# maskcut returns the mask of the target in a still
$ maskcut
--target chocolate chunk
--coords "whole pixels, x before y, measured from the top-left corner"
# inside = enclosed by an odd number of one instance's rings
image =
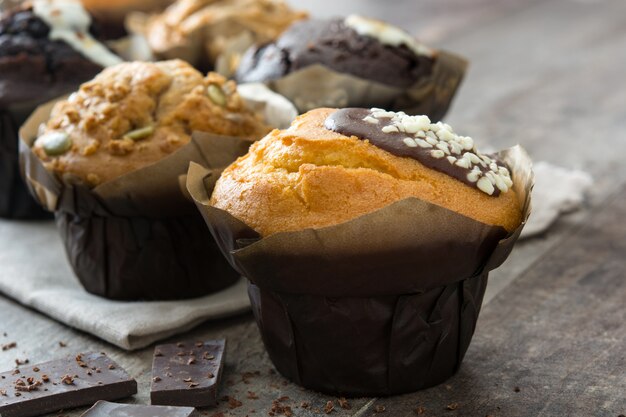
[[[161,405],[192,406],[196,407],[211,406],[215,405],[217,401],[217,390],[222,371],[225,345],[224,339],[193,344],[189,342],[183,350],[176,344],[161,345],[156,347],[153,360],[151,394],[151,403]],[[190,361],[193,357],[194,361]]]
[[[137,392],[137,384],[135,380],[103,353],[86,353],[80,355],[81,361],[91,367],[100,367],[103,371],[96,376],[90,376],[85,368],[81,367],[76,355],[63,359],[56,360],[32,366],[19,368],[17,376],[13,371],[5,372],[0,374],[0,391],[6,392],[6,396],[0,396],[0,416],[5,417],[26,417],[37,416],[60,410],[93,404],[96,400],[114,400],[131,396]],[[108,365],[114,365],[115,370],[109,370]]]
[[[166,406],[144,405],[120,404],[103,401],[98,401],[95,405],[84,413],[81,417],[126,417],[130,416],[137,417],[199,417],[200,413],[196,411],[193,407],[182,407]]]

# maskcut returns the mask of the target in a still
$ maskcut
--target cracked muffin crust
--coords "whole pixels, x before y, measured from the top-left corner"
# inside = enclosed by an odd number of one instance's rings
[[[226,135],[258,139],[270,130],[252,110],[248,109],[236,90],[236,83],[211,72],[206,77],[183,61],[174,60],[154,63],[139,62],[118,64],[105,70],[67,99],[56,104],[48,121],[33,146],[34,151],[48,169],[54,172],[67,182],[82,182],[92,187],[158,161],[188,143],[194,130]]]
[[[406,198],[415,197],[454,211],[486,224],[501,226],[511,232],[521,223],[521,211],[515,191],[511,189],[496,196],[489,195],[446,174],[427,167],[414,158],[397,156],[374,145],[366,138],[349,137],[325,128],[325,121],[335,109],[315,109],[297,118],[288,130],[275,130],[251,147],[248,154],[240,158],[226,169],[216,184],[211,200],[212,205],[230,213],[264,236],[280,232],[325,227],[345,222]]]
[[[307,13],[292,10],[283,0],[177,0],[161,14],[152,18],[148,24],[146,36],[153,51],[162,58],[178,58],[183,59],[200,69],[214,69],[218,57],[230,47],[232,43],[264,43],[274,40],[295,21],[305,18]],[[228,67],[234,70],[239,62],[229,62]]]

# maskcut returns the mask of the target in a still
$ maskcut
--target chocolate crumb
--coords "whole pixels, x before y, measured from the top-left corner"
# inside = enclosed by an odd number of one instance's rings
[[[424,414],[425,412],[425,408],[421,406],[418,406],[414,411],[415,414],[420,415]]]
[[[302,401],[304,402],[301,402],[300,407],[306,409],[310,407],[310,403],[306,401]]]
[[[458,407],[459,406],[458,403],[454,402],[455,403],[448,404],[446,407],[447,410],[456,410]]]
[[[272,401],[272,406],[267,415],[274,416],[278,416],[282,415],[288,417],[293,417],[293,412],[290,406],[286,405],[281,402],[281,399],[286,397],[282,397],[279,399]]]
[[[160,382],[161,380],[162,379],[158,376],[156,376],[151,379],[155,382]]]
[[[196,342],[195,346],[198,347],[203,347],[204,345],[204,343],[202,342]]]
[[[113,370],[117,368],[112,364],[109,364],[108,367],[109,370]]]
[[[200,384],[196,382],[191,382],[188,384],[188,388],[194,388],[198,386]]]
[[[237,408],[242,406],[242,402],[233,397],[228,396],[228,407],[231,409]]]
[[[211,354],[207,353],[209,352],[204,352],[203,355],[203,359],[207,360],[211,360],[215,359],[215,356]]]
[[[154,356],[158,357],[162,357],[163,355],[163,353],[161,351],[157,350],[155,350],[154,355]]]
[[[385,412],[386,408],[384,405],[377,405],[374,410],[375,413],[381,413]]]
[[[49,382],[49,378],[47,374],[43,374],[41,377],[43,382]]]
[[[195,364],[196,362],[196,361],[195,357],[190,357],[192,358],[188,359],[187,364],[190,365]]]
[[[325,414],[329,414],[334,411],[334,402],[331,400],[326,403],[324,407],[324,412]]]
[[[253,399],[255,400],[259,398],[257,394],[256,393],[252,391],[248,391],[247,394],[247,398],[249,399]]]
[[[17,369],[13,371],[12,374],[12,375],[16,375],[20,373],[20,371],[21,370]]]
[[[6,391],[7,390],[1,389],[0,390],[0,395],[3,396],[7,396]]]
[[[186,354],[186,352],[182,351],[180,351],[175,354],[178,356],[185,356]]]
[[[34,372],[38,372],[41,370],[37,367],[34,367],[33,370]]]
[[[61,348],[63,348],[67,347],[67,344],[65,342],[61,341],[58,342],[58,343]]]
[[[348,401],[345,397],[342,397],[338,399],[338,402],[339,406],[343,409],[350,410],[351,408],[351,406]]]
[[[17,397],[20,397],[21,395],[21,393],[19,392],[17,392],[13,394]]]
[[[73,385],[74,383],[74,379],[72,376],[68,375],[64,375],[61,380],[61,382],[67,385]]]
[[[2,351],[6,351],[13,348],[17,347],[17,343],[15,342],[11,342],[6,344],[5,344],[1,346]]]
[[[190,377],[183,379],[184,382],[192,382],[192,378]]]
[[[287,396],[283,396],[279,398],[276,400],[279,402],[284,402],[289,400],[290,398]]]
[[[15,362],[17,366],[24,365],[29,363],[29,359],[19,360],[21,359],[15,359]]]
[[[210,371],[207,375],[208,378],[210,379],[215,377],[216,376],[212,373]]]
[[[521,391],[519,387],[517,386],[515,387],[514,388],[514,392],[516,392],[516,393]]]

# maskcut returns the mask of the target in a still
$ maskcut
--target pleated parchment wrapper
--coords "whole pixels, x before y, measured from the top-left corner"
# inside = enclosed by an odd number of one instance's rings
[[[21,177],[20,172],[18,154],[18,131],[20,126],[39,103],[32,103],[6,108],[0,108],[0,217],[19,219],[48,219],[52,218],[50,213],[42,209],[29,193]]]
[[[190,160],[203,165],[216,176],[237,157],[246,153],[252,140],[195,132],[190,143],[158,162],[102,184],[92,189],[64,183],[45,169],[40,159],[32,152],[31,147],[37,136],[39,125],[47,121],[55,101],[38,108],[20,129],[20,160],[29,189],[43,207],[54,212],[57,225],[65,245],[67,255],[77,277],[88,292],[108,298],[122,300],[166,300],[199,297],[219,290],[236,282],[239,276],[225,261],[191,200],[184,193],[185,176]],[[218,152],[214,151],[213,142],[222,144]]]
[[[256,319],[269,355],[279,372],[304,387],[334,395],[361,396],[391,395],[415,391],[441,383],[457,371],[473,335],[490,271],[501,265],[510,253],[525,224],[510,234],[498,226],[488,226],[449,210],[415,198],[409,198],[341,224],[324,228],[281,233],[262,238],[252,229],[228,213],[209,205],[209,198],[214,182],[211,172],[196,164],[191,164],[187,178],[187,187],[220,247],[233,266],[249,280],[249,294]],[[515,147],[499,153],[511,168],[524,219],[528,219],[533,178],[530,159],[522,148]]]
[[[368,108],[375,107],[417,115],[428,115],[433,121],[441,120],[446,113],[461,83],[468,64],[466,60],[457,55],[443,51],[437,51],[437,58],[430,76],[421,78],[415,85],[408,88],[400,88],[335,71],[321,64],[316,64],[293,72],[275,80],[266,81],[268,87],[292,101],[301,113],[320,107],[342,108],[347,107],[361,107]]]

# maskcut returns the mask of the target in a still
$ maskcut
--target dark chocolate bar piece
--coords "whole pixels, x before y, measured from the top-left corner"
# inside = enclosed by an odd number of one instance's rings
[[[217,401],[217,390],[222,371],[225,345],[225,339],[202,342],[183,342],[172,344],[160,345],[155,348],[152,371],[151,404],[201,407],[215,405]]]
[[[18,369],[0,374],[0,417],[33,417],[60,410],[90,405],[99,400],[115,400],[127,397],[137,393],[137,382],[104,353],[95,353],[91,352]]]
[[[84,413],[81,417],[199,417],[201,414],[192,407],[159,406],[153,405],[118,404],[105,401],[98,401],[95,405]]]

